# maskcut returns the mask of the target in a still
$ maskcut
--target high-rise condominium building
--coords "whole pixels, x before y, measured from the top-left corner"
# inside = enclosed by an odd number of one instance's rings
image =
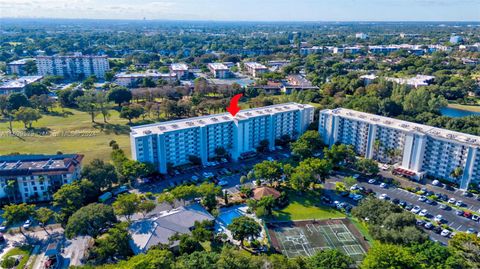
[[[244,153],[255,151],[262,140],[267,140],[271,150],[275,149],[275,140],[285,135],[296,138],[304,132],[313,120],[314,114],[314,107],[295,103],[286,103],[277,105],[251,109],[241,111],[234,117],[227,113],[185,119],[154,124],[132,127],[130,136],[131,140],[132,158],[139,161],[153,163],[161,173],[167,173],[167,165],[176,166],[189,163],[189,156],[195,156],[201,159],[202,163],[206,163],[210,159],[216,157],[216,148],[224,148],[235,161]]]
[[[110,70],[107,56],[99,56],[83,55],[80,53],[75,53],[74,55],[64,56],[57,55],[53,56],[40,56],[36,57],[37,70],[39,75],[44,76],[51,75],[74,79],[82,79],[94,75],[100,79],[104,79],[106,71]]]
[[[319,132],[326,144],[331,145],[337,142],[353,146],[358,154],[368,158],[373,158],[381,162],[395,164],[395,171],[405,175],[421,178],[425,175],[458,183],[461,189],[467,189],[470,183],[480,183],[480,137],[419,124],[342,108],[331,110],[321,110],[319,118]],[[456,170],[462,173],[451,173]]]

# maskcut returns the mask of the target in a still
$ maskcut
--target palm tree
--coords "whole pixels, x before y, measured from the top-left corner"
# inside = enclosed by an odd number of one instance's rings
[[[463,174],[463,172],[464,172],[462,167],[459,166],[457,167],[453,170],[452,171],[450,174],[450,176],[454,178],[457,182],[458,180]]]

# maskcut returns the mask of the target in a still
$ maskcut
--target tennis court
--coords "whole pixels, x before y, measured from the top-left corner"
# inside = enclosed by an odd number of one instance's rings
[[[333,219],[331,220],[322,220],[318,221],[314,220],[306,221],[271,223],[267,225],[270,238],[273,247],[285,255],[290,258],[298,256],[311,256],[323,249],[328,249],[335,248],[345,253],[357,261],[361,261],[368,248],[368,244],[355,226],[347,219]]]

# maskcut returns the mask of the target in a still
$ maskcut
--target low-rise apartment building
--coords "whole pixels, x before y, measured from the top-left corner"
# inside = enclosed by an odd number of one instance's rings
[[[27,66],[29,62],[33,62],[36,60],[32,58],[25,58],[27,59],[22,59],[10,62],[7,65],[6,72],[8,75],[12,75],[23,76],[29,75],[26,69]]]
[[[82,79],[94,75],[99,79],[105,79],[105,73],[110,69],[107,56],[82,55],[81,53],[76,53],[72,55],[36,56],[36,61],[38,74],[42,76],[54,75],[55,76],[61,76],[65,78],[76,79]]]
[[[142,82],[144,78],[148,78],[157,83],[162,80],[168,82],[174,82],[178,80],[177,74],[171,73],[146,72],[144,73],[120,73],[115,75],[114,82],[119,85],[129,88],[135,88],[139,86]]]
[[[319,124],[319,132],[326,144],[331,145],[338,143],[352,145],[358,154],[367,158],[373,158],[381,162],[394,164],[398,172],[417,178],[427,175],[434,178],[442,179],[457,183],[461,189],[467,189],[470,183],[480,184],[480,137],[424,125],[342,108],[337,109],[320,111]],[[462,175],[455,177],[452,172],[457,169],[462,170]]]
[[[220,79],[224,79],[229,77],[230,76],[230,72],[228,67],[225,64],[221,63],[209,63],[208,66],[208,68],[212,74],[214,78]]]
[[[56,155],[22,155],[0,156],[0,198],[9,202],[15,202],[46,201],[51,200],[53,193],[64,184],[68,184],[80,178],[82,161],[84,156],[79,154],[58,154]]]
[[[223,148],[236,161],[243,153],[254,152],[262,140],[268,140],[271,151],[275,149],[276,139],[288,134],[291,138],[296,138],[304,132],[313,120],[314,106],[292,103],[282,104],[252,109],[242,110],[234,117],[227,113],[178,120],[140,126],[132,127],[130,133],[132,156],[134,160],[153,163],[161,173],[167,173],[167,166],[177,166],[190,163],[190,156],[199,157],[204,164],[209,160],[216,157],[216,148]]]
[[[244,67],[247,73],[254,77],[255,78],[259,77],[263,74],[268,72],[269,71],[267,67],[265,65],[255,62],[246,62],[245,64],[244,62]]]
[[[40,81],[43,77],[41,76],[25,76],[15,79],[7,81],[0,85],[0,95],[9,95],[13,93],[24,93],[25,87],[30,84],[36,82]]]
[[[189,68],[187,64],[183,63],[172,63],[169,68],[170,72],[176,75],[178,80],[187,79],[188,79],[190,73],[189,72]]]

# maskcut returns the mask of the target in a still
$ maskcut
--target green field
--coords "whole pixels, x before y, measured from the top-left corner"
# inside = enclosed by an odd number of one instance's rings
[[[3,259],[7,259],[9,257],[13,256],[22,255],[22,258],[16,268],[24,268],[28,261],[30,256],[31,251],[31,247],[29,246],[23,246],[25,247],[15,248],[14,248],[8,251],[3,257]]]
[[[314,219],[321,220],[319,219],[338,218],[342,218],[346,215],[330,207],[320,206],[318,205],[319,201],[319,197],[315,197],[315,195],[306,193],[300,194],[290,192],[288,196],[290,202],[288,206],[280,210],[276,210],[273,212],[274,220],[279,221],[301,220]]]
[[[59,107],[54,112],[49,115],[45,115],[37,122],[33,122],[36,134],[26,133],[22,122],[14,122],[13,128],[18,137],[10,136],[8,128],[8,122],[0,121],[0,155],[16,152],[24,154],[54,154],[58,151],[65,153],[78,153],[85,154],[85,160],[88,162],[95,158],[107,160],[110,153],[109,140],[116,140],[129,157],[130,156],[129,127],[126,120],[119,118],[119,113],[114,110],[110,111],[110,116],[108,120],[109,124],[103,124],[103,118],[100,114],[95,118],[97,124],[92,123],[89,114],[77,110],[69,109],[65,109],[66,115],[61,115],[62,111]]]

